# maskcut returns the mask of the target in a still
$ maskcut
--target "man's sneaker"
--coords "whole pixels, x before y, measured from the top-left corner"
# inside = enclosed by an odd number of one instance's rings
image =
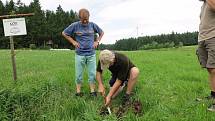
[[[97,93],[95,92],[91,92],[90,95],[91,96],[93,97],[97,97]]]
[[[209,96],[202,98],[196,98],[196,101],[209,100],[215,100],[215,97],[210,95],[211,96]]]
[[[213,112],[215,112],[215,104],[213,104],[209,107],[208,108],[207,110]]]
[[[215,100],[215,97],[210,95],[211,96],[204,97],[208,100]]]
[[[77,93],[76,92],[75,96],[80,97],[84,96],[83,95],[83,93],[81,92]]]

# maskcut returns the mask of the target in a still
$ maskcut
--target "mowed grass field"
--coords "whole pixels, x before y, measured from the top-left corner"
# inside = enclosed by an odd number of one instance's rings
[[[16,53],[18,79],[16,83],[12,80],[12,70],[10,54],[10,50],[0,50],[0,120],[39,121],[37,120],[58,121],[80,121],[84,120],[89,121],[99,121],[103,120],[108,121],[120,120],[113,114],[105,117],[99,115],[99,110],[103,103],[103,98],[100,96],[93,98],[89,96],[89,88],[87,82],[87,77],[85,73],[83,89],[84,95],[81,99],[74,96],[75,90],[74,73],[75,75],[74,58],[74,51],[61,51],[17,50]],[[202,97],[207,96],[210,92],[208,84],[207,74],[206,70],[200,68],[195,52],[196,46],[192,47],[186,47],[175,49],[147,50],[148,51],[131,51],[121,52],[129,57],[140,70],[139,80],[135,89],[133,98],[141,100],[143,107],[143,114],[139,116],[134,115],[131,110],[127,111],[120,119],[124,121],[133,121],[137,120],[142,121],[209,121],[215,120],[215,113],[206,111],[210,101],[199,101],[194,100],[198,97]],[[104,82],[108,90],[108,81],[110,77],[110,72],[105,72],[104,77]],[[121,95],[113,101],[112,107],[116,107],[121,104]]]

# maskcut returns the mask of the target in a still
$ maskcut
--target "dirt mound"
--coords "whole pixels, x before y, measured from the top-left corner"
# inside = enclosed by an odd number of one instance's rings
[[[141,108],[143,108],[142,104],[140,100],[134,100],[134,101],[126,103],[126,105],[121,105],[117,107],[111,107],[111,112],[117,116],[119,118],[123,117],[128,110],[130,110],[136,115],[141,116],[142,114],[143,109]],[[103,106],[102,107],[100,110],[100,115],[102,116],[109,115],[109,113],[107,107]]]
[[[140,101],[134,101],[133,104],[133,110],[134,114],[139,115],[143,114],[142,113],[142,107],[143,109],[142,104]]]

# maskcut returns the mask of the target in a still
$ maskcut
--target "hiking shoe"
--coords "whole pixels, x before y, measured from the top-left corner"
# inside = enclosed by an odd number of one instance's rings
[[[205,97],[205,99],[210,100],[215,100],[215,97],[210,95],[210,96]]]
[[[210,95],[211,96],[209,96],[202,98],[196,98],[196,101],[209,100],[215,100],[215,97]]]
[[[76,92],[75,96],[80,97],[84,96],[83,95],[83,93],[81,92],[77,93]]]
[[[213,104],[207,108],[208,111],[215,112],[215,104]]]
[[[97,93],[95,92],[91,92],[90,95],[91,96],[93,97],[97,97]]]

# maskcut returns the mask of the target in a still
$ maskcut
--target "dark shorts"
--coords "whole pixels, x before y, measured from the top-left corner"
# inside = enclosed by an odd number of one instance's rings
[[[112,87],[114,84],[117,78],[113,76],[112,76],[109,82],[110,87]],[[124,84],[127,85],[128,80],[123,80],[121,84],[122,87]]]
[[[207,40],[201,41],[198,43],[198,48],[196,52],[197,55],[201,66],[204,68],[215,68],[215,38],[212,38]]]

